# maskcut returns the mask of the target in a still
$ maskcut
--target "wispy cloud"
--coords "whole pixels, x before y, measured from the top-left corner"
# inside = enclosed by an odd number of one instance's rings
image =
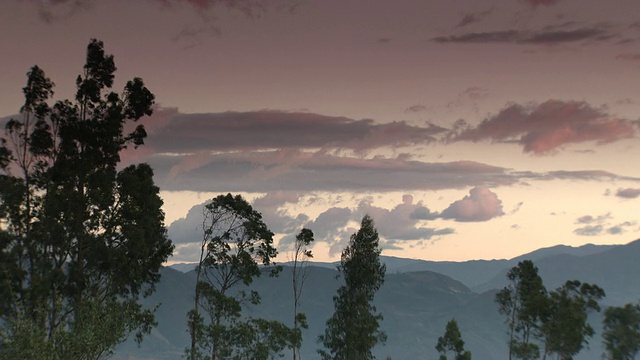
[[[612,235],[617,235],[625,233],[629,227],[635,227],[636,222],[627,221],[616,224],[611,224],[612,217],[610,213],[596,216],[588,215],[583,216],[576,219],[575,223],[582,226],[574,230],[574,234],[581,236],[595,236],[602,235],[606,233]]]
[[[524,152],[540,155],[547,154],[559,149],[568,144],[590,141],[595,141],[600,144],[607,143],[634,136],[635,129],[632,121],[616,118],[608,114],[602,109],[594,108],[584,102],[574,101],[549,100],[541,104],[528,105],[512,104],[503,109],[499,113],[484,120],[476,127],[466,127],[458,126],[457,133],[450,140],[455,141],[479,141],[483,140],[502,141],[514,141],[522,146]]]
[[[483,11],[466,13],[463,15],[459,22],[456,26],[456,28],[459,28],[467,26],[476,23],[481,22],[482,20],[493,12],[493,8]]]
[[[607,25],[603,24],[592,25],[592,26],[569,29],[547,28],[535,31],[509,29],[503,30],[480,32],[471,32],[454,35],[436,37],[431,40],[437,43],[458,43],[462,44],[469,43],[502,43],[540,45],[555,45],[579,42],[582,41],[603,41],[610,40],[618,35],[611,31]]]
[[[216,18],[208,14],[219,8],[224,8],[235,11],[239,11],[249,18],[255,18],[259,17],[271,8],[293,12],[300,2],[300,0],[148,0],[168,9],[178,8],[183,5],[187,5],[200,14],[203,19],[209,22]],[[39,19],[47,23],[51,23],[62,18],[74,15],[80,11],[90,10],[99,1],[95,0],[30,0],[37,5]],[[217,32],[220,30],[215,27],[207,26],[201,27],[196,30],[189,28],[177,35],[177,38],[188,37],[199,34],[204,31],[209,32]]]
[[[624,53],[617,55],[616,58],[619,59],[627,61],[636,62],[640,62],[640,53]]]
[[[220,191],[246,191],[267,192],[280,190],[297,191],[389,191],[401,189],[410,190],[427,189],[431,190],[457,188],[480,185],[504,185],[513,184],[519,181],[519,175],[513,174],[507,169],[474,162],[427,163],[410,160],[403,156],[392,158],[364,158],[337,156],[327,154],[293,151],[270,151],[266,152],[246,152],[182,156],[155,156],[148,159],[156,171],[156,177],[163,188],[169,190]]]
[[[525,2],[534,7],[541,6],[541,5],[548,6],[553,5],[559,2],[561,0],[522,0]]]

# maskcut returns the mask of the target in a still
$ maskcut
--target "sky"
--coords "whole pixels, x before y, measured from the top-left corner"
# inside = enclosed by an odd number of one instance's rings
[[[139,76],[156,96],[155,114],[141,120],[149,135],[145,146],[123,154],[123,164],[146,162],[152,165],[163,198],[168,233],[177,247],[171,263],[195,261],[201,236],[202,204],[220,194],[239,193],[252,203],[274,234],[282,262],[294,236],[303,226],[315,231],[314,257],[319,261],[336,261],[365,214],[371,215],[379,232],[383,255],[442,261],[512,258],[537,249],[556,245],[623,244],[640,238],[640,4],[635,0],[115,0],[7,0],[0,3],[0,118],[15,116],[23,102],[21,91],[29,68],[37,63],[56,84],[54,100],[73,98],[75,79],[82,69],[87,44],[92,37],[103,41],[117,65],[115,89],[121,89],[128,79]]]

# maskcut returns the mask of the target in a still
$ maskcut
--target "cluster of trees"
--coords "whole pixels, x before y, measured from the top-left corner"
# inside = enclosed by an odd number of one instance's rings
[[[193,309],[187,314],[191,345],[186,351],[187,359],[266,359],[278,356],[287,348],[292,350],[293,358],[297,360],[302,340],[302,329],[307,327],[305,315],[298,310],[306,274],[306,261],[312,257],[310,246],[314,240],[312,231],[304,227],[296,237],[292,249],[293,326],[289,327],[277,321],[244,317],[242,313],[243,303],[259,304],[261,296],[249,287],[253,280],[266,272],[270,276],[278,276],[282,269],[278,266],[269,266],[277,253],[273,245],[273,234],[263,222],[261,214],[239,195],[228,194],[219,196],[207,203],[203,211],[203,233],[199,262],[196,268],[196,284]],[[370,217],[364,216],[360,230],[351,237],[349,244],[342,254],[341,263],[338,268],[345,282],[334,299],[336,312],[328,321],[325,333],[319,339],[324,348],[318,351],[325,359],[372,359],[371,349],[379,342],[387,338],[378,326],[382,317],[371,303],[376,292],[383,283],[386,267],[379,262],[380,251],[378,234]]]
[[[564,360],[571,359],[583,349],[595,333],[588,321],[589,313],[600,311],[599,301],[606,295],[599,286],[572,280],[567,281],[560,287],[552,291],[546,289],[536,267],[532,261],[526,259],[509,271],[507,277],[509,284],[496,294],[496,301],[508,327],[509,341],[509,359],[522,359],[555,358]],[[638,305],[627,304],[623,307],[610,307],[605,310],[603,324],[603,338],[607,353],[603,355],[610,359],[620,360],[633,359],[640,349],[640,309]]]
[[[159,190],[153,181],[153,170],[146,164],[133,165],[120,169],[120,153],[128,147],[142,146],[147,135],[142,125],[128,125],[151,113],[155,98],[139,77],[128,81],[120,94],[112,91],[116,68],[112,55],[105,54],[102,41],[91,39],[83,71],[77,78],[75,99],[59,101],[50,107],[48,100],[53,94],[54,84],[37,65],[29,71],[19,118],[9,120],[0,141],[0,359],[98,359],[113,352],[114,347],[133,333],[138,341],[155,326],[154,309],[144,309],[138,301],[154,292],[161,267],[175,248],[167,237]],[[277,252],[273,244],[273,234],[250,204],[242,196],[220,195],[209,202],[203,212],[203,233],[193,308],[186,316],[191,342],[184,355],[190,359],[266,359],[280,355],[285,348],[292,349],[294,359],[298,358],[302,340],[301,329],[307,327],[305,314],[298,312],[306,271],[305,263],[312,255],[313,231],[301,229],[294,244],[292,273],[294,305],[293,327],[275,321],[242,317],[242,308],[245,303],[258,304],[261,297],[248,286],[267,268],[270,276],[277,276],[283,268],[270,265]],[[378,235],[370,218],[365,216],[360,230],[345,249],[339,269],[346,282],[335,298],[336,313],[329,321],[322,343],[327,349],[323,356],[338,358],[372,358],[370,348],[386,337],[378,328],[382,317],[370,303],[383,281],[385,270],[379,259]]]
[[[116,69],[113,57],[104,53],[103,43],[94,39],[89,43],[83,72],[77,77],[75,99],[48,104],[55,85],[37,65],[30,69],[19,118],[9,120],[0,141],[0,359],[98,359],[113,352],[114,347],[133,333],[138,341],[155,326],[153,309],[144,309],[138,301],[153,293],[161,267],[175,248],[166,235],[159,189],[153,182],[153,170],[146,164],[132,165],[119,170],[121,152],[127,148],[142,146],[147,135],[143,126],[128,125],[153,112],[154,96],[139,77],[127,82],[120,96],[111,90]],[[242,312],[245,304],[260,304],[260,295],[251,289],[252,281],[261,275],[278,276],[283,268],[272,263],[277,254],[272,234],[260,215],[242,196],[220,195],[207,203],[203,211],[202,236],[193,307],[186,316],[191,342],[184,352],[187,359],[268,359],[282,356],[285,349],[291,349],[294,360],[298,360],[306,318],[299,307],[314,238],[312,230],[302,229],[296,236],[291,250],[293,301],[292,327],[277,321],[246,317]],[[509,358],[535,359],[554,355],[567,360],[580,351],[594,332],[587,320],[588,311],[600,311],[598,302],[605,294],[598,286],[569,281],[554,291],[546,291],[533,263],[525,260],[507,274],[510,284],[497,294],[496,300],[509,328]],[[343,251],[338,269],[343,282],[333,299],[335,310],[318,341],[322,347],[318,352],[323,359],[373,359],[372,348],[387,339],[380,327],[382,316],[371,302],[384,282],[386,267],[380,260],[379,237],[372,218],[366,215]],[[605,309],[604,340],[610,359],[632,359],[640,348],[640,305]],[[457,360],[471,360],[471,353],[466,350],[456,320],[452,319],[435,346],[442,360],[450,353]]]

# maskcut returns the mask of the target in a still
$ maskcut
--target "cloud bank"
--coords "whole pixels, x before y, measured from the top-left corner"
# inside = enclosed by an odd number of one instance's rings
[[[147,130],[152,135],[147,143],[159,152],[176,153],[192,152],[204,149],[215,151],[237,150],[302,148],[345,149],[362,152],[385,146],[394,147],[428,143],[436,141],[436,136],[448,130],[428,123],[425,127],[412,126],[403,121],[379,124],[370,119],[356,120],[344,117],[328,116],[305,112],[290,112],[270,110],[197,114],[183,114],[174,109],[160,109],[143,121]]]
[[[501,200],[488,188],[477,187],[470,190],[470,195],[454,202],[440,213],[431,211],[421,202],[414,202],[413,196],[409,194],[404,195],[401,202],[389,209],[374,205],[373,197],[363,196],[355,202],[355,206],[335,205],[330,204],[313,219],[303,213],[291,214],[289,210],[293,204],[303,208],[322,200],[321,195],[305,198],[294,192],[280,192],[268,193],[253,200],[253,207],[263,214],[263,219],[269,228],[277,234],[283,235],[277,246],[281,252],[287,251],[295,236],[301,228],[306,227],[312,230],[317,243],[327,243],[331,257],[339,254],[348,242],[350,235],[357,231],[357,224],[365,214],[370,215],[374,220],[382,241],[382,249],[399,249],[454,234],[455,230],[450,227],[433,227],[428,221],[438,219],[448,219],[464,222],[483,222],[504,215]],[[187,250],[194,252],[198,245],[201,237],[202,208],[204,203],[193,207],[185,218],[173,222],[168,229],[169,236],[185,255]]]

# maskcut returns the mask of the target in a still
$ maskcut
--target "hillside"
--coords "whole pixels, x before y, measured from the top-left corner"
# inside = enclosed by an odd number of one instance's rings
[[[456,317],[468,349],[472,351],[474,360],[502,360],[507,352],[505,327],[494,300],[496,291],[504,286],[506,271],[527,255],[510,260],[482,261],[458,263],[442,263],[384,257],[389,268],[385,282],[375,299],[375,304],[384,316],[382,326],[388,336],[387,345],[375,348],[377,358],[412,359],[432,359],[436,357],[435,346],[438,337],[443,334],[446,323],[452,318]],[[562,247],[543,249],[531,254],[549,290],[572,278],[594,283],[604,288],[608,295],[603,303],[614,305],[637,301],[640,297],[640,281],[636,274],[640,273],[640,240],[626,245],[602,247],[576,248]],[[155,295],[145,300],[148,307],[161,304],[156,311],[158,325],[138,349],[133,342],[122,344],[114,359],[179,359],[189,341],[186,331],[186,314],[192,305],[192,296],[196,274],[192,271],[184,273],[171,268],[164,268]],[[301,310],[307,314],[310,328],[303,332],[304,340],[302,354],[305,359],[317,359],[317,336],[323,332],[325,323],[333,311],[332,299],[340,282],[337,271],[327,264],[313,265],[309,266],[309,276],[304,288]],[[263,298],[260,306],[245,309],[250,316],[277,319],[289,324],[292,316],[291,271],[285,266],[279,278],[260,277],[253,286]],[[596,334],[589,351],[584,351],[575,359],[590,360],[600,359],[601,349],[601,335]],[[458,279],[425,268],[435,269],[452,274],[476,273],[462,277],[477,282],[485,279],[482,284],[473,288]],[[600,315],[595,315],[591,321],[599,332]]]

